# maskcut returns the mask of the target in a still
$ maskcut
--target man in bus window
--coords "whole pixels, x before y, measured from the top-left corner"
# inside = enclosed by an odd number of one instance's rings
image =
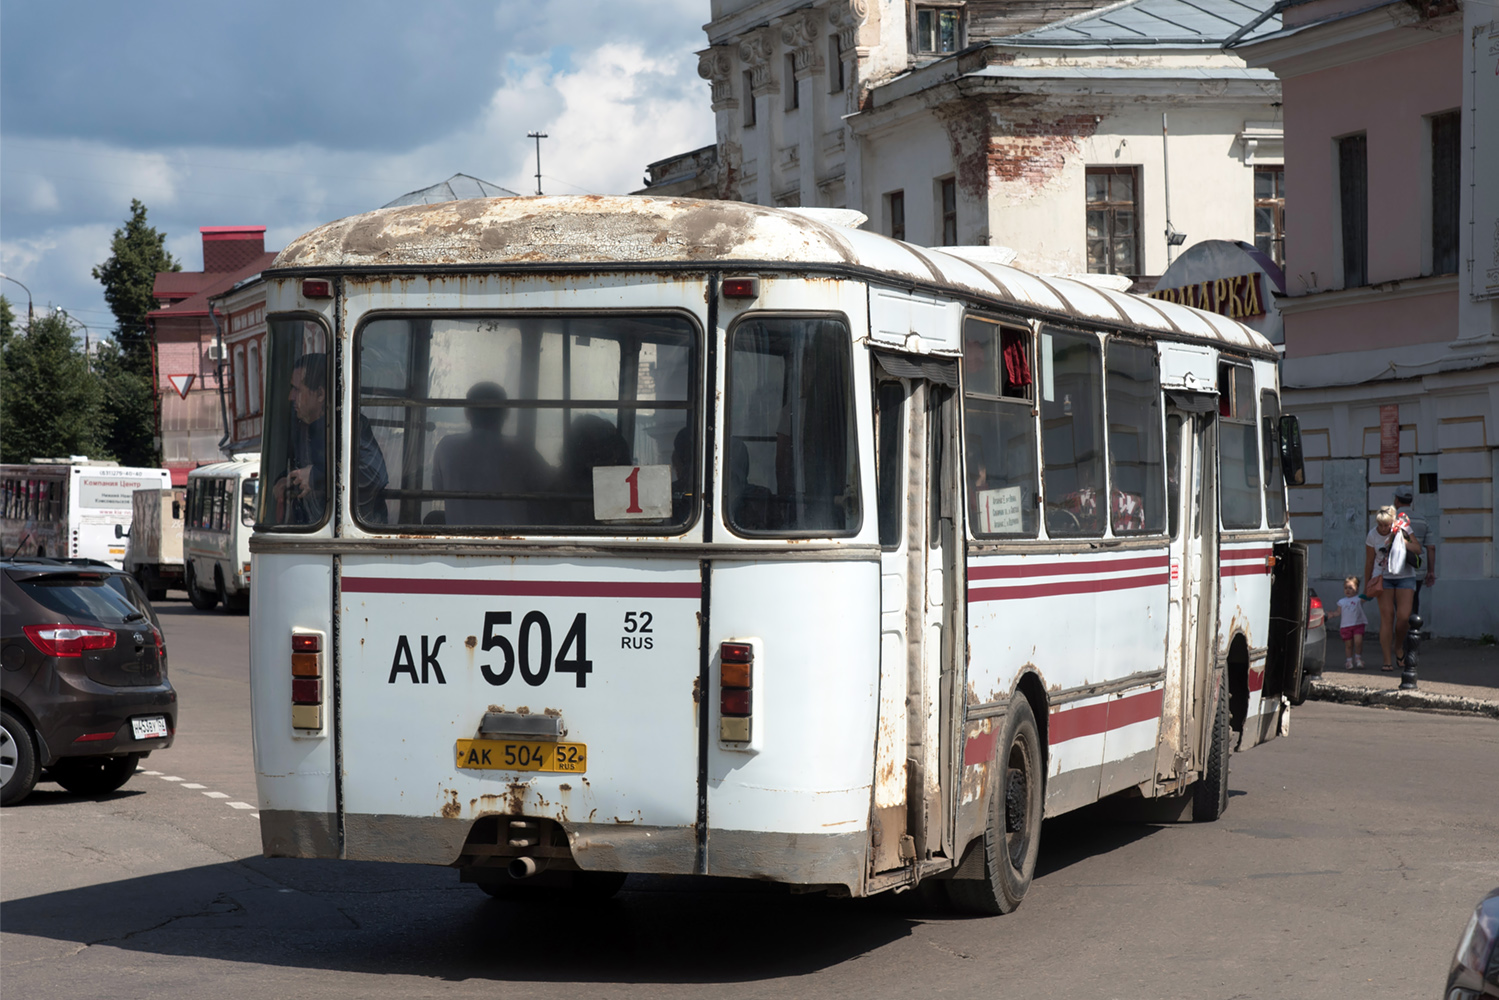
[[[471,405],[463,410],[471,430],[448,435],[439,442],[433,454],[432,480],[433,490],[481,494],[492,497],[457,497],[446,499],[444,523],[451,526],[498,526],[536,524],[542,520],[535,498],[514,498],[514,494],[536,494],[544,489],[552,477],[552,470],[532,446],[502,435],[508,397],[504,389],[495,382],[485,381],[472,385],[465,398]]]
[[[322,520],[327,501],[327,354],[316,353],[302,356],[293,366],[289,397],[296,419],[293,425],[287,473],[279,478],[273,488],[279,518],[283,523],[312,524]],[[387,519],[385,504],[380,495],[389,480],[385,462],[368,420],[361,414],[358,419],[359,441],[357,462],[356,511],[359,518],[367,522],[384,523]]]

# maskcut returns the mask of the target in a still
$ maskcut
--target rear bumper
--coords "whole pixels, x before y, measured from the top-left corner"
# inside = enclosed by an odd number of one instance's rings
[[[855,894],[861,894],[866,857],[867,832],[816,834],[755,831],[709,830],[706,874],[799,884],[842,884]],[[693,874],[696,870],[696,835],[692,827],[662,827],[631,824],[565,824],[573,860],[582,870],[650,874]],[[345,821],[347,859],[451,865],[458,861],[475,820],[350,814]],[[269,857],[340,857],[334,814],[261,809],[261,826],[264,854]]]
[[[46,767],[65,757],[106,756],[150,752],[170,747],[175,737],[177,710],[177,694],[168,681],[160,685],[125,688],[110,687],[70,676],[52,692],[39,699],[28,699],[26,707],[32,714],[42,747],[41,764]],[[165,715],[169,735],[162,738],[135,740],[131,718]],[[99,734],[112,731],[113,737],[77,742],[80,736]]]

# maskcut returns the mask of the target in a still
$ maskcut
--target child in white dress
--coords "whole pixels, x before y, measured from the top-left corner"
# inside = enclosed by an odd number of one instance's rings
[[[1327,617],[1339,619],[1341,637],[1345,646],[1345,670],[1361,669],[1363,665],[1361,654],[1364,635],[1368,622],[1361,603],[1371,599],[1360,593],[1358,578],[1349,576],[1344,581],[1344,598],[1339,600],[1337,609],[1327,613]]]

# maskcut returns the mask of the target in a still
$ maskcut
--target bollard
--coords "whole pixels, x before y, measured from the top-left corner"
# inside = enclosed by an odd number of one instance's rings
[[[1421,616],[1413,613],[1409,618],[1404,650],[1404,668],[1401,675],[1400,690],[1417,690],[1417,670],[1421,637],[1420,631],[1424,621]]]

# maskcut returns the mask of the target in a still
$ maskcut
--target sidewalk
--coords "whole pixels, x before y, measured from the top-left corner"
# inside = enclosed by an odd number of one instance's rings
[[[1483,715],[1499,720],[1499,644],[1482,644],[1473,640],[1442,638],[1424,640],[1419,647],[1416,691],[1398,691],[1401,678],[1399,670],[1387,674],[1380,669],[1378,640],[1365,644],[1365,669],[1352,671],[1343,669],[1342,646],[1335,629],[1329,629],[1327,665],[1321,678],[1312,681],[1311,699],[1393,708],[1421,709]]]

